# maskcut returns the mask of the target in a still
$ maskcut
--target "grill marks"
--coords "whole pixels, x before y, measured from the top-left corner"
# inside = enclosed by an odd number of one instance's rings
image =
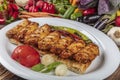
[[[7,35],[9,39],[10,38],[14,39],[22,43],[31,45],[39,49],[39,50],[51,52],[51,53],[56,55],[63,59],[68,59],[76,61],[80,63],[81,63],[85,64],[90,62],[95,59],[95,57],[99,55],[99,51],[98,47],[94,43],[86,44],[82,39],[78,40],[75,40],[71,37],[68,35],[67,37],[64,32],[64,36],[61,32],[53,30],[51,33],[51,29],[52,30],[50,26],[46,24],[40,27],[39,27],[38,23],[34,22],[30,22],[30,21],[25,19],[25,20],[12,29],[7,32],[6,35]]]
[[[49,51],[53,44],[54,46],[55,42],[56,44],[57,42],[60,38],[60,33],[56,31],[55,31],[53,32],[52,32],[47,36],[43,39],[39,41],[38,42],[38,48],[41,50],[45,51],[45,50]]]
[[[46,24],[41,27],[38,27],[34,32],[29,35],[25,37],[25,43],[28,44],[32,45],[37,47],[38,45],[38,41],[39,41],[46,37],[50,32],[50,27]]]

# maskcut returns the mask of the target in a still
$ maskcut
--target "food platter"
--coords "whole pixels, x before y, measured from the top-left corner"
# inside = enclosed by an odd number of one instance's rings
[[[84,79],[82,80],[93,79],[104,79],[112,74],[118,67],[120,62],[119,57],[120,59],[119,50],[115,44],[111,39],[101,32],[87,25],[77,22],[69,20],[62,19],[56,18],[33,18],[29,20],[37,22],[41,25],[45,24],[46,23],[52,25],[60,26],[64,26],[76,29],[88,36],[91,40],[99,46],[100,50],[100,54],[92,63],[88,69],[85,74],[81,75],[73,73],[74,72],[69,72],[68,75],[63,77],[55,76],[51,74],[44,74],[36,72],[33,71],[25,67],[24,67],[13,60],[12,60],[10,56],[13,50],[16,46],[10,43],[8,39],[5,34],[6,34],[7,31],[12,28],[21,21],[14,22],[8,25],[4,28],[1,30],[0,34],[1,38],[0,45],[0,51],[1,51],[0,55],[0,60],[1,64],[7,68],[9,70],[15,74],[26,79],[33,80],[37,80],[41,79],[48,80],[67,80],[67,79],[71,80],[76,79],[74,80]]]

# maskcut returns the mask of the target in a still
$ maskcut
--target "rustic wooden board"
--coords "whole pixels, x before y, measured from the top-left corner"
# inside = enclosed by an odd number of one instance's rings
[[[24,79],[19,77],[15,75],[7,70],[1,65],[0,66],[0,80],[26,80]],[[120,80],[120,65],[119,67],[111,76],[104,80]]]

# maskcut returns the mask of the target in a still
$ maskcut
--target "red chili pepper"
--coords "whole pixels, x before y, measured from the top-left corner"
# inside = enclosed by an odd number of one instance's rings
[[[95,8],[89,8],[91,9],[87,9],[83,11],[83,14],[84,16],[91,15],[95,14],[95,10],[96,12]]]
[[[33,6],[32,5],[29,9],[29,12],[38,12],[39,11],[37,7]]]
[[[13,15],[13,11],[12,6],[11,4],[8,4],[8,12],[9,16],[12,16]]]
[[[13,3],[16,1],[14,0],[7,0],[8,2]]]
[[[17,5],[13,3],[9,4],[11,5],[14,11],[18,11],[19,9]]]
[[[36,7],[41,10],[43,7],[45,2],[41,0],[40,0],[36,3]]]
[[[53,14],[57,11],[55,11],[55,6],[53,4],[49,4],[49,11],[48,12]]]
[[[14,21],[16,18],[17,20],[19,12],[14,12],[12,16]]]
[[[49,3],[46,2],[45,1],[42,9],[42,12],[48,12],[49,10]]]

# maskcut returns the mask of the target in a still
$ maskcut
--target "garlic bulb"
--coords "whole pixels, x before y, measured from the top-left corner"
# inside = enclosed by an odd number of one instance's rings
[[[111,28],[109,32],[107,34],[110,38],[114,40],[115,43],[119,46],[120,46],[120,27],[115,27]]]
[[[68,70],[66,65],[64,64],[60,64],[60,65],[56,67],[55,72],[56,75],[59,76],[65,76],[66,75]]]
[[[54,58],[52,58],[54,57],[48,54],[47,54],[43,56],[42,55],[41,62],[41,63],[45,65],[46,66],[54,62],[55,62]]]
[[[15,1],[17,4],[18,5],[22,7],[24,7],[27,3],[29,0],[15,0]]]

